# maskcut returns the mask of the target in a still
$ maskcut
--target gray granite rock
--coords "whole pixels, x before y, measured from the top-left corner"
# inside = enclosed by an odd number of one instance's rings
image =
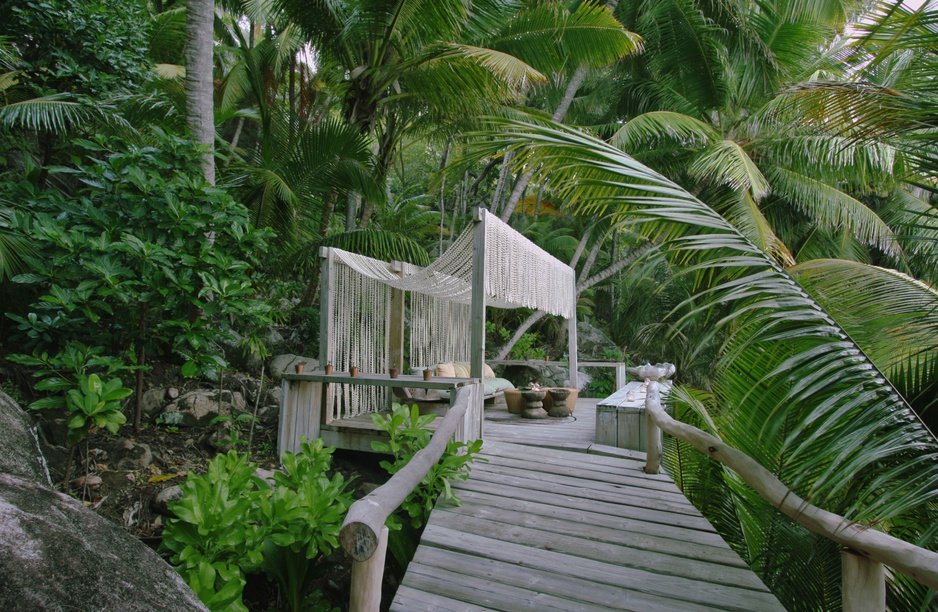
[[[10,474],[44,484],[51,487],[52,485],[48,469],[39,445],[37,427],[30,416],[11,398],[0,390],[0,473]]]
[[[126,612],[160,610],[207,610],[181,578],[159,555],[126,532],[96,514],[75,500],[30,480],[0,473],[0,577],[0,603],[5,611],[41,610],[58,611],[82,609]]]

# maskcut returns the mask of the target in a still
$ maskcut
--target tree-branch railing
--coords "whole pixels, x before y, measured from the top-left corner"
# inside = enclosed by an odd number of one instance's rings
[[[350,506],[340,533],[340,542],[343,548],[353,559],[350,612],[376,612],[379,608],[387,540],[386,520],[422,481],[431,468],[438,463],[471,403],[473,385],[456,388],[455,401],[437,428],[427,446],[416,453],[407,464],[384,484]]]
[[[658,380],[670,377],[675,371],[671,363],[628,368],[629,373],[645,381],[647,388],[645,404],[648,448],[645,472],[659,473],[662,431],[687,443],[735,472],[769,503],[807,529],[846,547],[843,559],[844,581],[844,610],[885,610],[885,586],[882,565],[886,565],[933,589],[938,589],[938,554],[818,507],[801,498],[773,474],[752,458],[714,436],[670,417],[662,407]]]

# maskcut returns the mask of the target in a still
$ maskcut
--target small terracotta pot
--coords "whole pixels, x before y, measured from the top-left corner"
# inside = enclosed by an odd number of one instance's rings
[[[325,374],[328,375],[332,375],[334,371],[334,366],[331,364],[327,364],[325,367]]]
[[[357,377],[359,372],[359,367],[357,366],[351,366],[350,369],[350,376],[353,377]]]
[[[433,374],[433,370],[429,369],[425,369],[423,372],[423,379],[428,382],[431,378]]]
[[[295,368],[296,374],[302,374],[304,371],[305,367],[305,363],[297,363],[296,365],[295,363]]]
[[[389,369],[389,377],[392,379],[396,379],[398,376],[398,369],[393,367]]]

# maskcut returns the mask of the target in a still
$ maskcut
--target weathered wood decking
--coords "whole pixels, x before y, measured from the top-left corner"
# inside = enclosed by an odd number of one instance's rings
[[[750,611],[783,609],[757,577],[727,545],[666,476],[643,474],[643,454],[593,445],[596,400],[580,400],[573,417],[564,421],[521,421],[490,407],[484,430],[483,462],[475,463],[470,479],[454,486],[463,505],[439,504],[432,514],[415,557],[390,608],[404,612],[419,610],[731,610]]]

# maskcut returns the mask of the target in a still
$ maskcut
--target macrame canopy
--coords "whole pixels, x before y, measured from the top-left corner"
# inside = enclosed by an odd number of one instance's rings
[[[365,372],[386,372],[391,351],[403,352],[400,342],[403,325],[403,293],[410,294],[410,364],[413,369],[448,361],[469,361],[473,378],[482,378],[486,307],[540,309],[570,321],[570,382],[576,384],[575,272],[483,208],[477,211],[473,230],[464,232],[445,253],[426,268],[399,262],[391,263],[333,248],[323,250],[324,261],[320,360],[342,371],[355,364]],[[361,413],[357,406],[380,398],[353,397],[354,389],[341,393],[341,410],[334,416],[341,418]],[[385,393],[376,387],[373,393]]]

